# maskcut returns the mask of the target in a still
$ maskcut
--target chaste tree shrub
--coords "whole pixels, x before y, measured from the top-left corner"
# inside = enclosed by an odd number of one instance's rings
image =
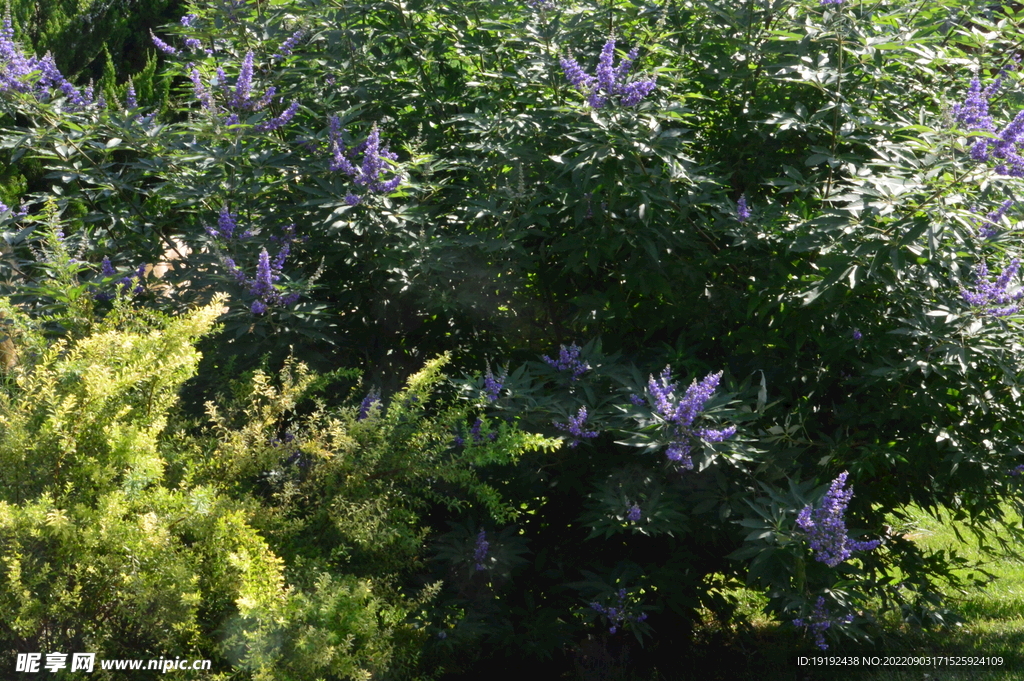
[[[65,79],[47,58],[23,54],[10,26],[4,26],[4,148],[45,165],[51,185],[34,187],[25,207],[4,207],[5,265],[25,304],[45,311],[55,296],[24,277],[33,220],[51,204],[82,251],[67,264],[94,277],[61,303],[66,334],[90,334],[91,314],[131,295],[157,311],[181,311],[230,290],[225,341],[211,349],[222,367],[233,354],[244,369],[270,348],[332,367],[362,360],[378,394],[344,417],[318,406],[286,429],[279,416],[307,377],[293,362],[278,387],[257,373],[252,405],[213,411],[217,458],[182,470],[253,509],[250,520],[286,565],[350,566],[359,579],[375,575],[383,599],[409,577],[448,585],[422,616],[436,670],[554,657],[589,646],[623,649],[624,633],[674,654],[703,607],[728,616],[732,606],[717,587],[740,580],[769,594],[769,612],[817,645],[870,634],[881,609],[923,624],[943,622],[937,587],[959,564],[954,556],[924,553],[890,526],[908,505],[950,509],[980,532],[1004,520],[1002,508],[1020,492],[1019,232],[1013,209],[1022,171],[1016,20],[953,3],[717,2],[344,3],[198,3],[180,22],[152,36],[173,86],[166,106],[125,86],[123,101],[109,101]],[[509,367],[465,382],[461,406],[445,406],[400,385],[423,361],[448,351],[466,373],[499,361]],[[252,669],[305,663],[300,653],[253,643]],[[512,462],[522,431],[565,441],[556,455],[541,449]],[[435,531],[434,561],[415,563],[425,537],[424,521]],[[304,444],[293,450],[281,444],[289,433]]]

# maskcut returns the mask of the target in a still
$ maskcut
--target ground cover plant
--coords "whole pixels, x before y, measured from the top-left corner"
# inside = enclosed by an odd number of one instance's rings
[[[1019,232],[1015,203],[1024,166],[1019,65],[1020,20],[1012,8],[939,2],[417,2],[228,1],[190,4],[180,20],[153,31],[149,64],[136,74],[112,64],[98,85],[70,79],[50,56],[30,53],[13,17],[0,30],[1,145],[8,166],[0,199],[6,288],[2,451],[7,452],[2,519],[5,665],[23,653],[87,647],[102,657],[208,657],[220,678],[459,678],[501,665],[569,673],[603,666],[660,675],[695,638],[708,611],[724,623],[741,615],[729,587],[740,583],[764,595],[764,612],[810,649],[877,642],[893,619],[928,629],[954,622],[943,595],[971,580],[967,559],[911,540],[892,526],[906,508],[945,509],[972,532],[1019,542],[1022,470]]]

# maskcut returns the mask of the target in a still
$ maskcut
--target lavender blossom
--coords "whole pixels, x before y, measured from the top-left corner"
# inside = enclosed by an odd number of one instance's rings
[[[486,534],[485,530],[481,529],[476,540],[473,559],[475,563],[475,567],[476,571],[482,571],[487,569],[485,561],[487,560],[489,547],[489,543],[486,538]]]
[[[834,623],[851,623],[853,620],[852,614],[835,620],[825,605],[825,598],[819,595],[814,609],[808,621],[801,618],[797,618],[793,620],[793,625],[804,628],[809,628],[815,637],[815,642],[819,649],[826,650],[828,647],[824,640],[824,632]]]
[[[186,46],[190,51],[194,52],[198,52],[202,50],[202,44],[200,40],[196,38],[192,37],[186,37],[184,41]]]
[[[953,106],[951,112],[956,122],[968,131],[995,132],[995,126],[988,109],[990,101],[1000,88],[1004,79],[1005,72],[1001,72],[992,84],[983,90],[981,86],[981,81],[977,78],[972,79],[964,102]]]
[[[341,170],[353,178],[355,185],[365,187],[369,192],[385,194],[394,191],[403,179],[401,174],[394,175],[391,179],[384,181],[382,177],[388,165],[387,161],[397,161],[398,156],[389,150],[388,144],[381,148],[379,134],[376,123],[365,141],[351,150],[350,154],[363,152],[363,163],[357,168],[341,151],[340,126],[335,116],[331,118],[331,142],[332,158],[329,168],[333,171]],[[351,205],[355,205],[358,201],[353,202],[346,196],[346,201]]]
[[[373,388],[364,398],[361,403],[357,416],[357,420],[360,421],[366,420],[370,415],[375,405],[380,405],[381,402],[379,390]]]
[[[671,368],[666,366],[658,382],[651,376],[648,385],[648,389],[655,402],[657,413],[668,423],[689,427],[718,387],[723,372],[708,375],[699,384],[695,379],[682,398],[676,398],[674,393],[677,383],[671,383]]]
[[[258,259],[256,277],[250,279],[236,264],[232,258],[226,256],[223,261],[228,271],[241,286],[245,287],[248,293],[256,297],[259,303],[250,308],[253,314],[263,314],[271,306],[289,306],[298,300],[299,293],[282,294],[274,283],[280,279],[280,272],[290,251],[290,244],[285,242],[279,253],[272,261],[266,248],[262,248]],[[234,215],[227,213],[229,220],[225,220],[222,228],[228,228],[232,232],[235,228],[232,222]],[[213,234],[212,227],[206,229]],[[247,231],[243,236],[249,235]],[[225,208],[221,215],[225,214]]]
[[[508,375],[504,372],[496,378],[492,373],[490,367],[488,366],[484,379],[485,392],[490,402],[494,402],[498,400],[505,381]]]
[[[838,5],[842,4],[843,0],[820,0],[820,5]]]
[[[297,30],[288,38],[282,43],[274,57],[280,58],[291,55],[294,48],[302,38],[305,32],[301,30]]]
[[[1009,474],[1012,476],[1019,476],[1024,474],[1024,464],[1018,466],[1011,470]]]
[[[137,96],[132,82],[130,79],[127,85],[125,104],[126,110],[130,111],[138,108]]]
[[[235,90],[229,105],[236,109],[247,108],[251,100],[251,94],[254,56],[252,51],[249,51],[243,59],[238,76],[236,80]]]
[[[545,363],[559,371],[567,371],[571,372],[570,382],[578,380],[580,376],[591,368],[589,364],[579,359],[581,349],[573,342],[568,349],[561,344],[559,356],[557,360],[552,359],[545,355],[541,357]]]
[[[138,266],[133,274],[120,278],[113,283],[115,291],[125,295],[130,293],[136,295],[143,293],[145,289],[144,280],[147,266],[143,264]],[[104,279],[117,276],[117,272],[106,255],[100,263],[100,274]],[[111,300],[117,295],[108,291],[101,291],[94,294],[95,298],[102,301]],[[57,234],[61,239],[64,235],[58,231]]]
[[[745,194],[742,194],[737,202],[737,211],[736,209],[737,218],[741,223],[750,218],[751,212],[748,207]]]
[[[636,522],[640,520],[642,516],[642,512],[640,507],[637,503],[633,503],[627,511],[626,516],[628,520],[632,522]]]
[[[190,78],[193,84],[194,93],[197,99],[202,105],[204,110],[213,111],[215,106],[212,93],[202,81],[201,75],[197,68],[192,68],[190,72]]]
[[[198,18],[196,14],[187,14],[181,17],[180,22],[183,27],[190,28],[193,26],[194,21]]]
[[[851,335],[855,341],[860,341],[863,337],[862,333],[858,330],[854,329]]]
[[[101,265],[101,273],[103,277],[112,277],[116,275],[116,271],[112,265],[108,256],[104,256]]]
[[[636,615],[630,615],[630,605],[627,601],[627,590],[623,588],[618,590],[615,605],[607,606],[595,601],[589,604],[590,608],[606,618],[609,624],[609,633],[614,635],[621,628],[628,624],[640,623],[647,619],[646,613],[641,612]]]
[[[999,235],[1000,230],[998,224],[1009,209],[1014,203],[1012,199],[1007,199],[997,210],[987,214],[983,221],[978,227],[977,233],[980,239],[991,239]]]
[[[691,455],[692,450],[692,446],[687,440],[672,442],[666,450],[666,457],[671,461],[679,463],[681,468],[688,470],[692,470],[694,466]]]
[[[14,30],[10,17],[5,17],[0,28],[0,92],[14,92],[32,94],[38,101],[45,101],[62,96],[76,109],[82,109],[94,103],[91,86],[81,92],[70,83],[60,72],[50,54],[40,57],[29,57],[24,54],[14,39]]]
[[[976,284],[974,292],[961,288],[961,296],[965,302],[974,307],[981,308],[984,314],[998,317],[1011,315],[1018,311],[1020,305],[1012,304],[1024,297],[1024,290],[1018,290],[1012,294],[1007,291],[1010,281],[1017,274],[1020,264],[1019,259],[1014,259],[1003,271],[1000,276],[994,283],[988,280],[988,268],[985,262],[979,263],[976,269]]]
[[[699,440],[711,443],[718,443],[730,438],[736,433],[736,426],[731,426],[721,429],[699,428],[693,429],[693,422],[703,411],[705,405],[717,388],[723,372],[708,375],[701,382],[693,381],[682,397],[675,395],[678,384],[672,381],[671,368],[667,365],[657,380],[651,375],[648,385],[648,392],[653,403],[655,412],[665,422],[671,441],[666,451],[666,457],[671,461],[679,464],[682,469],[693,470],[693,463],[691,455],[694,441]]]
[[[153,44],[162,52],[167,55],[173,56],[177,54],[177,50],[160,39],[151,30],[150,32]]]
[[[599,431],[590,431],[584,430],[584,425],[588,417],[586,406],[581,406],[576,416],[570,416],[567,424],[555,422],[552,424],[560,430],[567,431],[573,437],[568,446],[573,449],[579,444],[582,439],[588,439],[595,438],[599,435]]]
[[[479,418],[477,418],[474,423],[470,430],[470,434],[474,442],[481,442],[483,438],[481,431],[482,427],[482,420]]]
[[[217,228],[207,227],[207,232],[213,236],[222,238],[227,240],[231,239],[237,227],[237,213],[231,213],[226,205],[222,207],[219,215]]]
[[[610,38],[603,47],[598,63],[596,77],[586,73],[575,59],[569,58],[560,58],[560,64],[571,87],[586,93],[589,105],[595,109],[604,107],[609,98],[618,96],[620,106],[634,106],[652,92],[656,85],[654,79],[625,83],[625,77],[638,55],[638,48],[633,48],[617,68],[613,66],[616,39]]]
[[[298,100],[293,100],[287,109],[276,117],[255,126],[256,130],[260,132],[264,132],[276,130],[284,126],[291,121],[300,106]]]
[[[848,473],[843,471],[833,482],[817,508],[807,505],[797,516],[796,524],[805,534],[815,555],[815,559],[831,567],[835,567],[850,557],[853,551],[869,551],[875,549],[882,543],[878,540],[862,542],[848,539],[844,516],[847,506],[853,495],[853,489],[844,489]]]

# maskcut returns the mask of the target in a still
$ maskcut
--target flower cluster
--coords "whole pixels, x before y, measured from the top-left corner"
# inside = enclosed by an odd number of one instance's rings
[[[70,83],[60,72],[50,53],[41,58],[25,56],[14,39],[14,30],[10,17],[6,17],[0,29],[0,92],[32,93],[41,102],[64,96],[73,108],[80,110],[94,103],[93,90],[90,86],[81,91]]]
[[[1023,464],[1016,467],[1010,471],[1010,476],[1019,476],[1024,474],[1024,464]]]
[[[964,103],[954,105],[951,112],[955,121],[968,131],[973,131],[995,132],[995,126],[988,109],[990,101],[1000,89],[1006,73],[1002,71],[992,84],[982,90],[980,79],[976,78],[972,79]]]
[[[797,618],[792,621],[795,626],[809,628],[815,637],[815,644],[822,650],[826,650],[828,647],[824,640],[824,632],[834,623],[838,623],[847,624],[853,621],[852,614],[838,619],[833,618],[825,605],[825,597],[819,596],[810,618],[806,620],[801,618]]]
[[[304,35],[304,30],[297,30],[288,38],[282,43],[274,57],[279,58],[291,55],[292,51]]]
[[[614,634],[626,624],[642,622],[647,619],[646,613],[642,612],[636,615],[630,615],[626,600],[627,598],[627,592],[624,588],[617,591],[617,603],[613,606],[606,606],[596,601],[590,603],[590,608],[607,618],[609,625],[609,633]]]
[[[24,203],[21,204],[18,211],[14,212],[12,208],[9,207],[0,200],[0,214],[10,211],[13,218],[20,218],[26,216],[28,212],[28,206]]]
[[[629,508],[626,515],[627,519],[632,522],[637,522],[641,519],[642,515],[642,511],[640,507],[637,503],[633,503]]]
[[[745,194],[742,194],[737,202],[737,208],[736,210],[737,218],[741,223],[750,218],[751,212],[748,207]]]
[[[568,349],[563,345],[560,346],[560,352],[557,361],[545,355],[541,357],[545,363],[559,371],[567,371],[571,372],[570,380],[575,381],[579,379],[581,375],[591,368],[589,364],[580,360],[580,355],[581,349],[574,342]]]
[[[222,239],[227,241],[235,237],[242,239],[250,238],[253,234],[248,230],[236,235],[238,214],[230,211],[226,204],[221,210],[218,217],[218,223],[216,227],[207,225],[205,228],[207,233],[212,237]],[[289,226],[286,231],[293,227]]]
[[[331,160],[329,166],[330,171],[341,171],[352,177],[357,186],[365,187],[369,192],[385,194],[394,191],[402,181],[402,174],[397,174],[385,181],[382,176],[390,163],[398,160],[397,154],[390,151],[388,144],[381,148],[379,132],[375,123],[366,141],[344,152],[340,126],[340,120],[335,116],[331,116],[329,129]],[[345,198],[349,205],[357,205],[363,199],[350,192]],[[362,164],[358,167],[351,161],[357,153],[363,153]]]
[[[1018,259],[1014,259],[1003,271],[995,282],[989,281],[987,264],[983,262],[978,265],[975,272],[976,280],[976,286],[974,292],[961,288],[961,295],[964,301],[974,307],[983,308],[984,313],[993,316],[1006,316],[1016,313],[1019,308],[1019,304],[1012,304],[1024,297],[1024,289],[1011,293],[1007,290],[1011,280],[1016,276],[1020,263]]]
[[[381,404],[380,392],[376,389],[372,389],[364,398],[361,403],[357,416],[357,420],[360,421],[366,420],[375,406]]]
[[[610,97],[619,96],[621,106],[635,106],[656,87],[654,79],[636,81],[626,84],[625,77],[638,55],[638,48],[633,48],[617,67],[613,67],[613,61],[616,41],[612,37],[606,42],[599,59],[596,77],[588,74],[581,68],[577,61],[571,58],[561,58],[560,63],[571,86],[583,92],[588,92],[588,104],[595,109],[604,107]]]
[[[977,232],[977,236],[982,239],[991,239],[997,236],[1000,232],[999,223],[1003,217],[1014,203],[1013,199],[1008,199],[995,211],[991,212],[985,216],[984,220],[980,222]]]
[[[498,400],[505,381],[507,377],[507,372],[503,372],[497,377],[494,376],[489,366],[488,367],[484,379],[485,392],[490,402],[494,402]]]
[[[832,483],[818,508],[808,505],[798,515],[796,524],[806,535],[817,560],[831,567],[835,567],[850,557],[853,551],[871,551],[881,544],[880,540],[862,542],[848,539],[844,516],[847,506],[853,495],[853,489],[844,489],[848,473],[843,471]]]
[[[241,121],[240,114],[257,112],[271,104],[276,93],[276,87],[270,86],[262,95],[254,96],[253,91],[254,56],[250,50],[243,59],[233,87],[228,84],[228,78],[223,68],[217,68],[216,86],[223,92],[226,99],[225,109],[222,118],[226,125],[238,125]],[[204,110],[215,114],[219,113],[211,88],[204,81],[197,67],[191,67],[190,74],[194,93]],[[299,101],[293,100],[287,108],[277,116],[258,124],[253,128],[258,132],[266,132],[276,130],[289,123],[299,109]]]
[[[124,294],[131,293],[137,295],[143,293],[145,289],[143,282],[146,271],[146,265],[142,263],[133,274],[120,278],[114,282],[115,288]],[[117,276],[117,271],[113,266],[108,257],[105,255],[101,263],[100,272],[103,278],[111,278]],[[96,300],[110,300],[114,298],[116,294],[106,291],[102,291],[95,294]],[[61,231],[56,234],[62,236]]]
[[[488,557],[489,543],[486,538],[486,534],[485,530],[481,529],[477,537],[474,549],[474,554],[473,559],[475,563],[475,570],[482,571],[487,568],[486,562]]]
[[[161,52],[169,56],[175,56],[177,53],[177,49],[162,40],[151,31],[151,39],[155,47]]]
[[[693,421],[703,412],[704,406],[717,388],[723,372],[710,374],[698,383],[695,379],[681,398],[676,396],[677,383],[672,382],[671,368],[667,366],[660,375],[660,380],[651,376],[648,385],[648,392],[656,413],[668,426],[673,441],[666,450],[666,455],[669,460],[680,463],[683,468],[692,471],[693,463],[690,454],[692,450],[692,441],[695,437],[707,442],[721,442],[733,436],[736,431],[735,425],[722,429],[692,428]]]
[[[588,431],[584,429],[588,415],[586,407],[582,406],[575,417],[570,416],[567,424],[557,422],[553,422],[553,425],[560,430],[567,431],[573,437],[568,446],[573,449],[579,444],[582,439],[588,439],[595,438],[599,435],[599,431]]]
[[[1015,69],[1016,63],[1002,71],[992,84],[982,90],[979,78],[972,79],[964,103],[953,106],[952,111],[954,120],[969,131],[995,133],[995,138],[974,136],[970,154],[973,159],[980,162],[996,161],[996,173],[1016,177],[1024,177],[1024,159],[1021,155],[1021,146],[1024,142],[1024,111],[1020,112],[1011,122],[998,132],[988,108],[990,101],[998,91],[1003,82],[1007,71]]]
[[[824,6],[825,5],[839,5],[843,3],[843,0],[820,0],[820,5]]]
[[[258,259],[256,277],[250,278],[238,267],[233,258],[224,257],[224,264],[236,281],[246,289],[248,293],[256,298],[250,306],[251,313],[255,315],[265,314],[270,306],[290,306],[298,300],[300,294],[296,292],[284,294],[276,287],[275,282],[279,280],[285,261],[290,254],[291,238],[277,240],[283,242],[278,253],[272,260],[266,248],[262,248]],[[237,229],[237,216],[225,207],[221,211],[217,228],[207,227],[207,232],[212,236],[228,240],[235,234]],[[290,225],[283,230],[290,237],[294,232],[294,226]],[[239,236],[244,239],[252,234],[247,231]]]

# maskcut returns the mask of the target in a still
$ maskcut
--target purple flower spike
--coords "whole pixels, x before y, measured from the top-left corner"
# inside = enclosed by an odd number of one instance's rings
[[[116,271],[112,265],[108,256],[104,256],[104,257],[101,263],[101,273],[103,277],[112,277],[116,275]]]
[[[582,439],[588,439],[595,438],[599,435],[599,431],[590,431],[584,430],[584,425],[588,417],[587,408],[582,406],[575,417],[569,416],[569,424],[554,422],[553,425],[560,430],[567,431],[573,437],[568,446],[573,449],[579,444]]]
[[[648,391],[654,404],[655,413],[662,419],[665,424],[668,435],[672,440],[666,451],[667,458],[685,470],[692,470],[694,466],[691,455],[694,441],[717,443],[730,438],[736,433],[736,426],[731,426],[721,429],[693,428],[693,423],[703,411],[705,405],[717,388],[723,372],[708,375],[701,382],[693,381],[682,397],[677,396],[676,391],[678,383],[672,381],[671,367],[666,366],[658,379],[651,375],[648,385]]]
[[[476,571],[482,571],[487,569],[486,561],[488,556],[489,547],[489,543],[486,538],[486,534],[485,530],[481,529],[477,537],[474,549],[474,554],[473,559],[475,563],[475,567]]]
[[[614,634],[625,625],[643,622],[647,617],[646,613],[641,612],[636,615],[629,614],[632,609],[627,601],[628,592],[624,589],[619,589],[616,595],[617,599],[614,606],[608,606],[596,601],[589,603],[590,608],[606,618],[609,623],[609,633]]]
[[[237,213],[231,213],[227,206],[223,206],[219,214],[218,221],[218,232],[220,236],[226,239],[230,239],[233,235],[237,227]]]
[[[278,50],[278,53],[273,56],[280,58],[291,55],[294,48],[304,35],[304,31],[300,30],[297,30],[287,39],[282,43]]]
[[[332,157],[329,167],[331,171],[341,170],[354,179],[355,184],[366,188],[371,193],[386,194],[395,190],[403,179],[401,174],[397,174],[388,180],[383,180],[383,174],[388,170],[389,162],[398,161],[398,155],[390,151],[388,145],[381,146],[378,129],[375,123],[367,140],[348,151],[350,155],[362,151],[363,159],[361,166],[357,168],[342,151],[340,124],[336,116],[330,119],[330,145]],[[362,199],[350,192],[346,197],[346,202],[350,205],[356,205]]]
[[[638,504],[634,503],[628,510],[626,516],[628,520],[632,522],[636,522],[640,520],[642,516],[642,511]]]
[[[369,416],[374,406],[381,404],[380,394],[377,389],[373,389],[365,396],[360,405],[359,411],[357,415],[357,420],[360,421],[366,420]]]
[[[1014,259],[1003,271],[998,279],[994,282],[988,281],[988,268],[985,262],[979,263],[975,271],[976,284],[974,292],[961,288],[961,296],[963,300],[973,307],[978,308],[985,314],[999,317],[1012,315],[1018,311],[1019,305],[1015,303],[1024,297],[1024,289],[1011,293],[1007,290],[1011,280],[1015,277],[1019,269],[1020,263],[1019,259]]]
[[[580,360],[580,355],[581,349],[574,342],[568,349],[563,345],[560,346],[559,358],[555,360],[545,355],[541,357],[545,363],[559,371],[567,371],[571,372],[570,381],[576,381],[587,371],[591,368],[589,364]]]
[[[637,104],[653,91],[656,86],[654,79],[625,83],[626,76],[640,52],[634,47],[617,67],[613,66],[616,39],[610,38],[605,44],[599,58],[596,77],[586,73],[575,59],[569,58],[560,58],[560,64],[571,87],[587,94],[588,104],[594,109],[603,108],[610,97],[619,97],[620,106],[631,107]]]
[[[808,505],[798,514],[796,524],[805,534],[815,555],[815,559],[831,567],[835,567],[849,558],[853,551],[869,551],[875,549],[882,543],[878,540],[861,542],[848,539],[844,516],[847,506],[853,495],[853,489],[844,489],[848,474],[844,471],[833,482],[817,508]]]
[[[742,194],[737,202],[737,218],[741,223],[750,218],[751,212],[748,207],[745,194]]]
[[[257,125],[255,130],[263,132],[276,130],[284,126],[291,121],[300,106],[298,101],[293,100],[287,109],[273,119]]]
[[[493,375],[489,366],[484,378],[485,392],[490,402],[494,402],[498,400],[505,380],[507,376],[504,372],[497,377]]]
[[[977,234],[980,239],[992,239],[999,235],[1000,231],[999,223],[1014,203],[1013,199],[1008,199],[995,211],[988,213],[978,227]]]
[[[824,640],[824,632],[834,623],[851,623],[853,620],[852,614],[838,619],[833,618],[825,605],[825,600],[823,596],[819,596],[814,609],[809,620],[798,618],[793,620],[793,625],[804,628],[809,628],[815,637],[815,643],[819,649],[826,650],[828,647]]]
[[[153,44],[162,52],[167,55],[172,56],[177,55],[177,50],[163,41],[150,31]]]

